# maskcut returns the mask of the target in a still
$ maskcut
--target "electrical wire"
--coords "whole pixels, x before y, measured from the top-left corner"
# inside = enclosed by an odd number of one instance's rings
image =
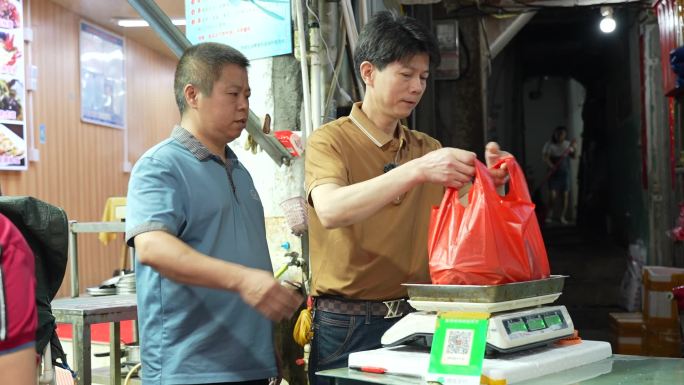
[[[339,73],[343,59],[344,47],[346,43],[346,28],[341,29],[342,37],[342,47],[338,49],[338,56],[336,60],[336,64],[334,64],[330,55],[330,49],[322,33],[322,28],[318,28],[318,31],[320,39],[323,43],[326,53],[326,57],[333,75],[329,86],[328,87],[329,90],[325,100],[323,111],[323,117],[328,116],[327,112],[335,90],[339,90],[341,94],[345,95],[349,99],[351,99],[346,91],[340,86],[338,79]],[[315,19],[319,26],[322,26],[319,16],[309,7],[308,0],[306,3],[306,7],[308,11]],[[343,21],[343,16],[340,14],[340,26]]]
[[[312,322],[312,310],[307,305],[307,308],[302,310],[299,315],[297,320],[294,326],[293,333],[293,338],[297,344],[303,347],[311,341],[313,337]]]
[[[480,23],[479,23],[482,30],[482,33],[485,41],[485,45],[487,53],[487,59],[488,75],[491,75],[491,59],[492,61],[491,53],[491,49],[489,39],[487,35],[487,31],[484,24],[484,18],[479,18]]]
[[[455,80],[459,80],[466,76],[470,69],[471,63],[470,52],[467,44],[465,40],[466,39],[461,39],[461,36],[463,36],[463,32],[459,26],[459,40],[461,44],[459,44],[459,47],[463,47],[465,65],[463,70],[461,71],[460,72],[458,78]]]
[[[135,372],[139,370],[141,366],[141,363],[138,363],[130,369],[126,377],[125,378],[124,385],[129,385],[130,380]]]
[[[319,26],[318,31],[319,36],[321,41],[322,41],[325,48],[326,54],[330,68],[330,70],[334,70],[334,66],[332,60],[330,56],[329,48],[323,35],[320,26],[322,26],[322,24],[319,17],[310,7],[307,0],[306,0],[305,4],[308,11],[315,19]]]

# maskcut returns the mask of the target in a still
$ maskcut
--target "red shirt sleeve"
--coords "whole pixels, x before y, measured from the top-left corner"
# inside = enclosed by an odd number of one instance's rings
[[[22,234],[8,218],[0,214],[0,302],[4,302],[4,306],[0,306],[0,353],[10,351],[34,341],[37,325],[37,316],[35,296],[36,281],[35,276],[35,262],[33,253]]]

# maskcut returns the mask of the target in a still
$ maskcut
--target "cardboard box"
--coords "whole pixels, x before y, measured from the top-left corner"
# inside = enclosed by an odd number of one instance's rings
[[[642,312],[634,312],[632,313],[609,313],[610,321],[610,326],[612,333],[612,340],[613,352],[617,354],[642,355],[642,337],[644,324]]]
[[[684,285],[684,269],[680,268],[657,266],[644,266],[643,273],[643,317],[645,322],[652,327],[658,326],[670,329],[679,328],[678,315],[678,310],[675,302],[672,298],[672,289],[677,286]]]
[[[681,335],[679,328],[665,328],[658,326],[653,326],[646,324],[643,329],[642,340],[642,354],[648,356],[671,357],[682,357],[683,350]]]

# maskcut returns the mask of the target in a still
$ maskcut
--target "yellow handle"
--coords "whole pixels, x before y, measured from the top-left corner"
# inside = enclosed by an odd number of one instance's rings
[[[284,265],[276,271],[274,275],[276,279],[280,278],[280,276],[282,276],[289,267],[289,266],[290,265],[286,264]]]

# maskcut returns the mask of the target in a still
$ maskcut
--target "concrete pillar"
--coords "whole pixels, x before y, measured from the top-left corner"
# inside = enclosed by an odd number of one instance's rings
[[[415,128],[429,134],[439,140],[443,146],[457,147],[477,152],[481,159],[484,151],[486,126],[486,80],[489,67],[487,48],[479,17],[474,17],[459,19],[461,64],[461,77],[455,80],[439,79],[432,73],[430,83],[421,103],[416,111]],[[421,8],[416,10],[416,18],[428,23],[432,17],[446,17]]]
[[[673,266],[673,243],[666,233],[671,230],[676,213],[670,175],[669,155],[669,127],[667,119],[668,104],[669,100],[664,96],[660,58],[660,51],[658,26],[653,17],[643,24],[645,93],[645,108],[647,131],[648,200],[649,222],[649,235],[647,264]]]
[[[474,151],[480,155],[484,152],[486,124],[486,76],[489,66],[486,55],[486,47],[479,17],[459,19],[459,26],[461,33],[461,43],[466,45],[469,52],[469,64],[464,64],[463,59],[461,63],[468,68],[461,68],[462,77],[458,80],[436,80],[435,95],[437,122],[437,137],[443,145],[461,148]],[[464,52],[463,46],[460,52]]]

